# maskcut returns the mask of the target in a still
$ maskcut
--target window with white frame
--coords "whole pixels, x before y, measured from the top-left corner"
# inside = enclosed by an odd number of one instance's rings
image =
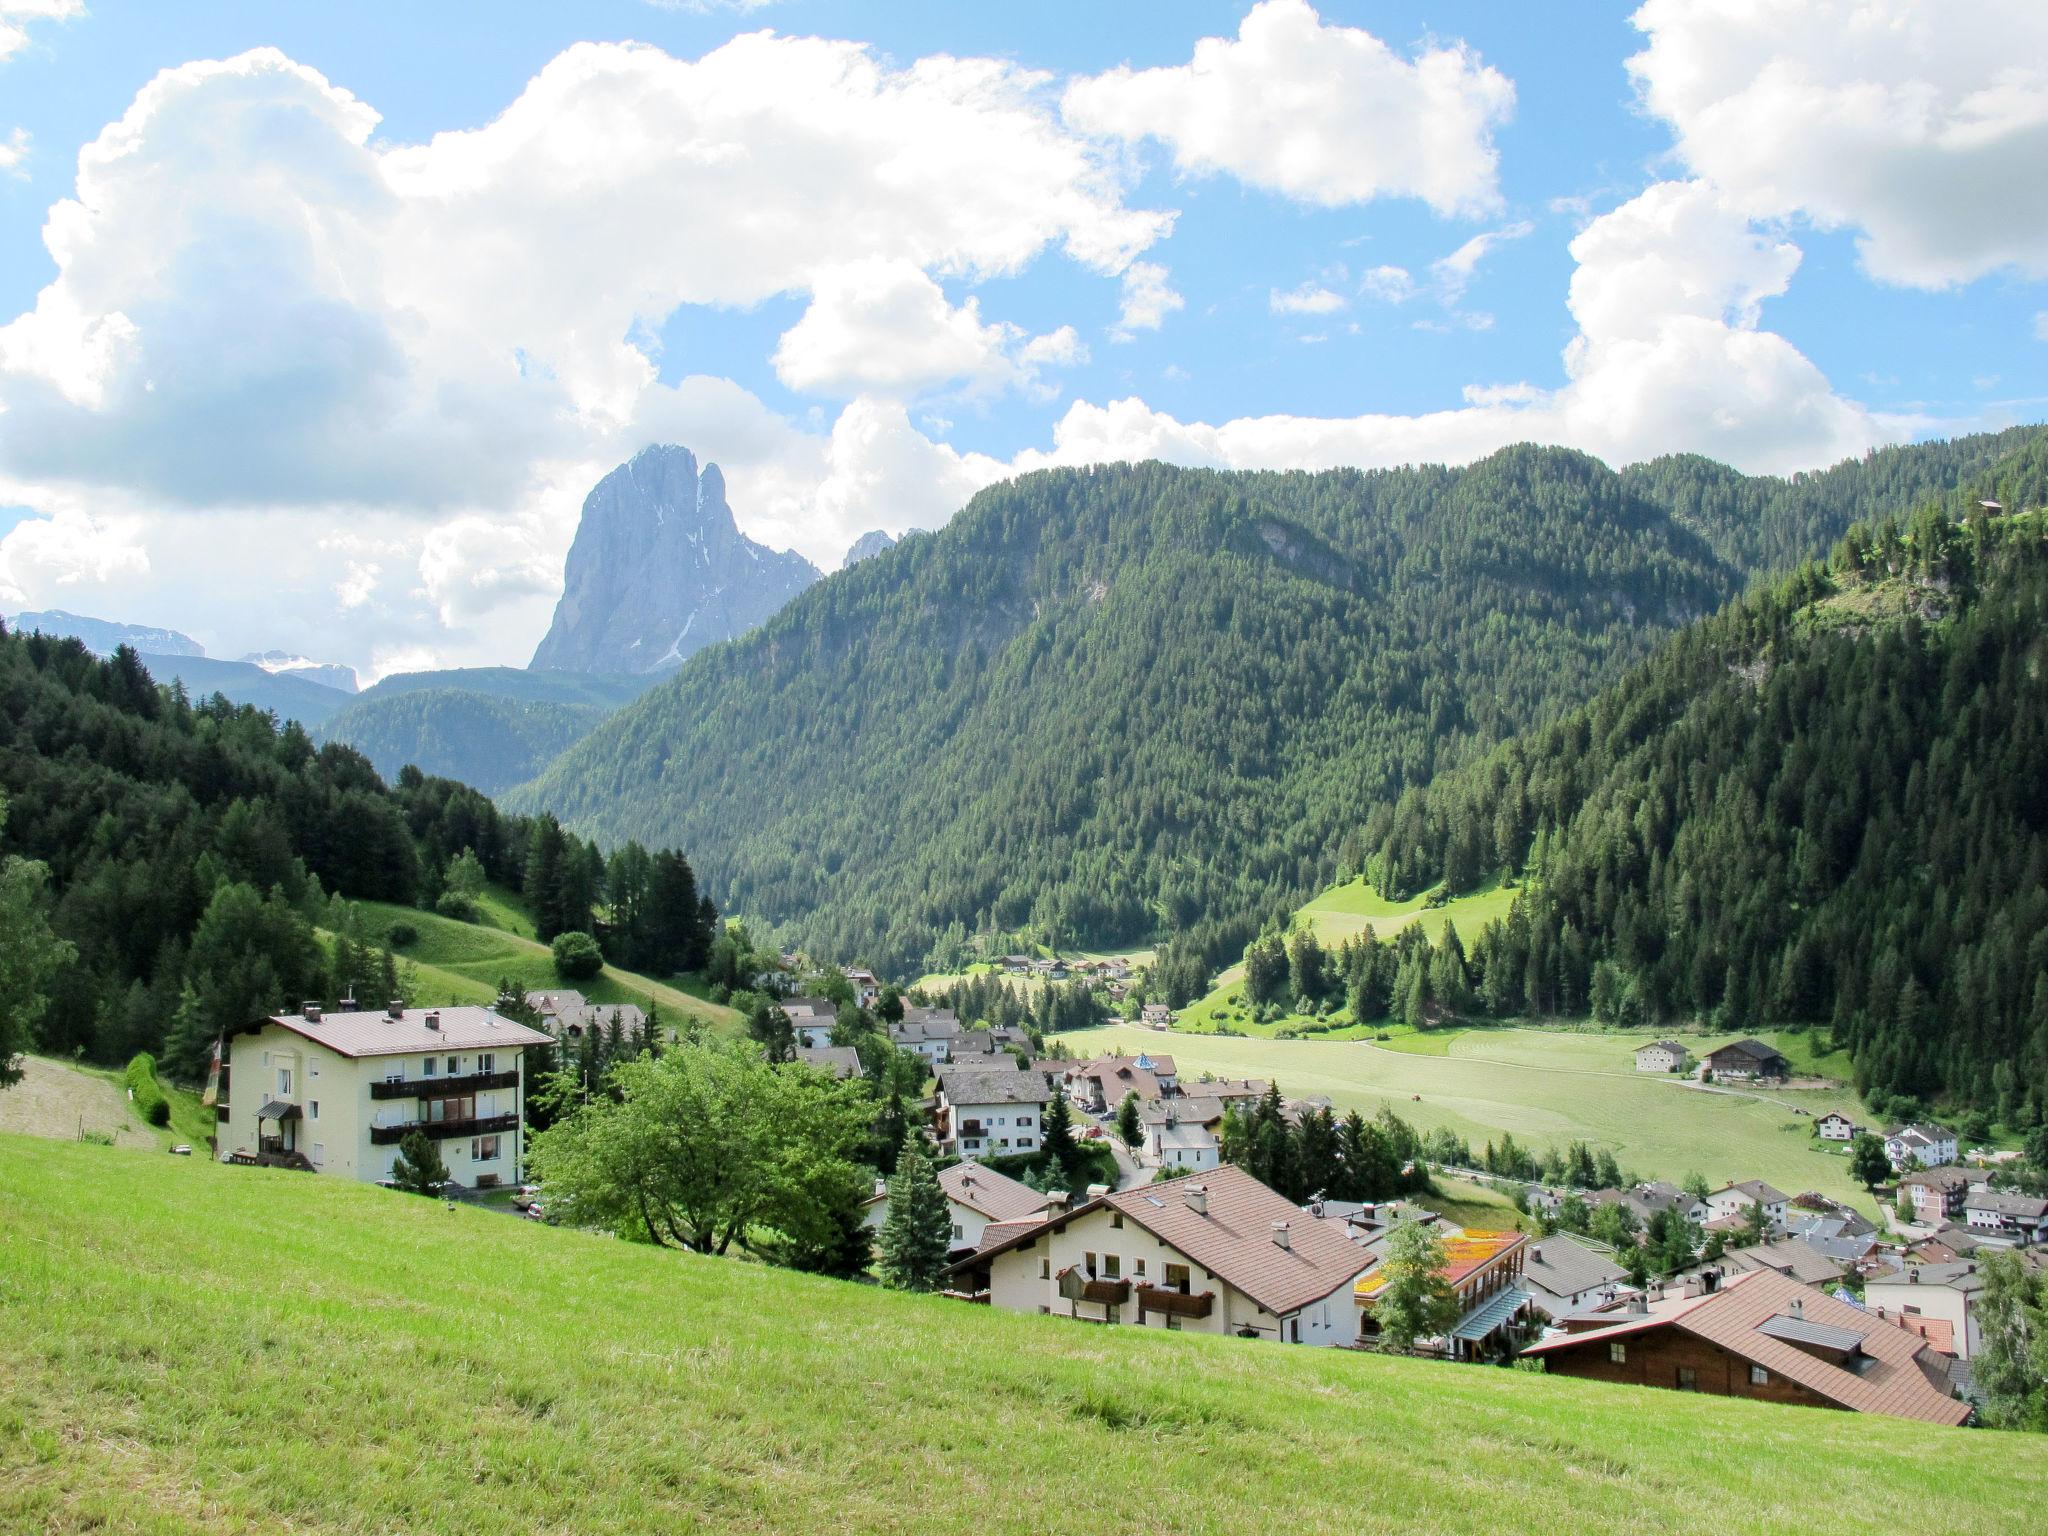
[[[1609,1357],[1611,1363],[1626,1363],[1627,1357],[1627,1347],[1625,1343],[1617,1341],[1609,1343]]]
[[[320,1112],[319,1101],[316,1100],[309,1103],[309,1119],[316,1121],[320,1118]]]
[[[288,1098],[292,1092],[293,1073],[290,1067],[278,1067],[277,1072],[278,1094],[281,1099]]]
[[[494,1161],[500,1154],[500,1137],[496,1135],[487,1135],[471,1139],[471,1156],[474,1161]]]

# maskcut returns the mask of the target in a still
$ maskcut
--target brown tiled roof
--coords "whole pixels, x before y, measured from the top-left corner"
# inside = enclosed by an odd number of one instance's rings
[[[944,1169],[938,1175],[939,1183],[948,1197],[995,1222],[1007,1222],[1043,1211],[1048,1196],[1014,1179],[969,1160]]]
[[[978,1265],[1048,1226],[1055,1230],[1108,1206],[1276,1316],[1289,1314],[1351,1283],[1372,1261],[1359,1246],[1235,1166],[1227,1165],[1200,1175],[1120,1192],[1081,1205],[1065,1216],[1028,1224],[999,1242],[989,1243],[952,1269]],[[1288,1222],[1290,1245],[1283,1249],[1274,1240],[1274,1223]],[[1198,1213],[1187,1201],[1191,1189],[1205,1192],[1207,1211]]]
[[[1369,1262],[1358,1246],[1237,1167],[1226,1165],[1198,1176],[1111,1194],[1105,1203],[1276,1315],[1288,1314],[1351,1283]],[[1195,1211],[1186,1199],[1190,1188],[1206,1189],[1206,1212]],[[1274,1240],[1274,1223],[1289,1223],[1289,1246],[1283,1249]]]
[[[1654,1305],[1647,1315],[1621,1314],[1614,1326],[1571,1334],[1531,1346],[1524,1354],[1541,1356],[1666,1327],[1676,1328],[1719,1346],[1845,1408],[1951,1425],[1964,1423],[1971,1407],[1933,1385],[1918,1359],[1929,1345],[1921,1338],[1772,1271],[1760,1270],[1731,1277],[1714,1293]],[[1787,1340],[1761,1330],[1770,1319],[1789,1316],[1796,1302],[1804,1322],[1859,1335],[1865,1363],[1855,1371],[1819,1358]]]

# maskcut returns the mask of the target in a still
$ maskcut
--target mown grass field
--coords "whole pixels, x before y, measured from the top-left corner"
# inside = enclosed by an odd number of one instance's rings
[[[737,1013],[675,985],[608,965],[597,979],[572,984],[563,982],[555,972],[549,947],[534,940],[531,919],[502,893],[491,893],[482,906],[487,923],[465,923],[416,909],[368,901],[357,903],[368,936],[380,942],[394,924],[407,923],[418,933],[417,941],[395,953],[412,968],[420,995],[413,1001],[423,1004],[489,1004],[497,995],[499,981],[509,979],[520,991],[573,987],[597,1003],[657,1004],[670,1021],[689,1014],[724,1027],[737,1022]]]
[[[2039,1440],[1390,1358],[1075,1324],[647,1249],[315,1176],[231,1169],[88,1146],[0,1137],[0,1530],[57,1533],[496,1533],[1157,1531],[1407,1533],[1791,1533],[1887,1527],[1920,1510],[1946,1530],[2028,1530],[2048,1495],[2048,1459]]]
[[[1275,1040],[1156,1032],[1128,1027],[1077,1032],[1059,1038],[1077,1055],[1146,1050],[1173,1054],[1184,1085],[1206,1070],[1218,1076],[1275,1078],[1290,1096],[1328,1095],[1338,1107],[1373,1114],[1384,1104],[1418,1127],[1446,1126],[1465,1137],[1476,1151],[1505,1132],[1538,1149],[1579,1139],[1611,1150],[1629,1171],[1678,1181],[1695,1170],[1714,1183],[1760,1176],[1790,1194],[1812,1189],[1868,1207],[1869,1199],[1849,1177],[1846,1153],[1811,1136],[1812,1117],[1838,1105],[1853,1112],[1852,1096],[1842,1093],[1780,1091],[1753,1097],[1682,1087],[1676,1079],[1633,1072],[1632,1050],[1658,1031],[1478,1028],[1409,1035],[1381,1045],[1369,1041]],[[1727,1038],[1709,1035],[1694,1043],[1697,1050]]]
[[[1449,923],[1468,946],[1486,924],[1507,914],[1517,890],[1494,882],[1469,895],[1430,908],[1423,896],[1400,902],[1386,901],[1360,878],[1329,889],[1297,911],[1297,919],[1307,921],[1323,944],[1334,949],[1371,927],[1379,938],[1385,940],[1418,923],[1434,943]],[[1267,1023],[1253,1019],[1243,994],[1241,962],[1222,971],[1212,992],[1180,1012],[1174,1028],[1195,1033],[1229,1032],[1271,1039],[1283,1031],[1312,1032],[1319,1038],[1344,1040],[1370,1037],[1385,1026],[1357,1024],[1344,1009],[1320,1018],[1292,1014]]]

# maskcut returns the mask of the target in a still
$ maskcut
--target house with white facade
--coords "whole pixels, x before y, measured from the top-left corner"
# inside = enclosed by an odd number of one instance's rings
[[[1762,1180],[1748,1180],[1730,1184],[1708,1194],[1707,1201],[1711,1221],[1726,1218],[1748,1219],[1752,1208],[1762,1206],[1766,1227],[1776,1227],[1782,1223],[1789,1200],[1788,1196]]]
[[[1934,1264],[1907,1264],[1903,1269],[1865,1276],[1865,1307],[1882,1315],[1902,1315],[1909,1318],[1930,1318],[1950,1325],[1955,1356],[1968,1361],[1978,1351],[1982,1340],[1976,1313],[1985,1283],[1975,1261]]]
[[[2048,1200],[2015,1192],[1984,1189],[1967,1194],[1964,1203],[1967,1225],[1972,1232],[1982,1234],[1987,1240],[2025,1246],[2048,1242]]]
[[[411,1010],[395,1002],[385,1011],[328,1012],[310,1003],[299,1012],[257,1020],[222,1037],[216,1109],[221,1160],[300,1167],[369,1182],[388,1179],[402,1139],[417,1128],[436,1144],[453,1182],[476,1189],[519,1182],[523,1159],[524,1050],[551,1042],[551,1037],[478,1006]]]
[[[1008,1310],[1055,1315],[1096,1323],[1178,1329],[1324,1346],[1352,1344],[1358,1337],[1352,1286],[1373,1261],[1361,1248],[1237,1167],[1225,1166],[1195,1177],[1097,1196],[1069,1211],[1013,1233],[956,1263],[950,1272],[954,1286]]]
[[[991,1225],[1027,1222],[1047,1215],[1052,1202],[1048,1195],[971,1160],[942,1168],[936,1177],[947,1200],[951,1226],[950,1249],[956,1257],[981,1247],[986,1232]],[[887,1219],[890,1203],[887,1182],[878,1180],[875,1193],[864,1209],[864,1225],[878,1232]]]
[[[934,1115],[934,1131],[941,1153],[964,1158],[1006,1156],[1037,1151],[1041,1143],[1045,1110],[1053,1095],[1043,1073],[1019,1069],[955,1069],[940,1072]]]
[[[889,1026],[890,1041],[900,1049],[915,1052],[935,1066],[951,1060],[953,1047],[962,1032],[957,1015],[952,1009],[915,1006],[907,1006],[902,1019]]]
[[[794,997],[783,1000],[779,1005],[790,1024],[798,1046],[803,1049],[819,1049],[830,1047],[832,1033],[837,1021],[837,1007],[828,999],[813,997]]]
[[[1837,1111],[1832,1111],[1815,1120],[1816,1133],[1821,1139],[1836,1142],[1848,1142],[1854,1140],[1862,1128],[1847,1116]]]
[[[1164,1054],[1142,1053],[1135,1056],[1102,1056],[1071,1069],[1067,1078],[1069,1091],[1079,1105],[1099,1115],[1116,1109],[1128,1094],[1136,1092],[1141,1102],[1170,1096],[1178,1090],[1178,1080],[1174,1057]]]
[[[1519,1284],[1528,1294],[1529,1309],[1552,1321],[1618,1298],[1629,1289],[1628,1273],[1605,1248],[1567,1232],[1557,1232],[1529,1244]]]
[[[1635,1068],[1638,1072],[1657,1073],[1670,1073],[1682,1071],[1692,1063],[1691,1053],[1683,1044],[1669,1040],[1660,1040],[1638,1047],[1634,1053]]]
[[[1884,1139],[1885,1153],[1896,1171],[1913,1166],[1936,1167],[1956,1162],[1959,1146],[1954,1133],[1934,1124],[1912,1124],[1888,1131]]]

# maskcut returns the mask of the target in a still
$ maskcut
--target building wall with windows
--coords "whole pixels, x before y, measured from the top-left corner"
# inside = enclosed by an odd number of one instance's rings
[[[1608,1382],[1747,1398],[1778,1403],[1835,1408],[1841,1406],[1815,1392],[1752,1363],[1735,1353],[1681,1329],[1667,1327],[1642,1331],[1622,1339],[1590,1339],[1582,1346],[1549,1351],[1543,1356],[1547,1373]]]

